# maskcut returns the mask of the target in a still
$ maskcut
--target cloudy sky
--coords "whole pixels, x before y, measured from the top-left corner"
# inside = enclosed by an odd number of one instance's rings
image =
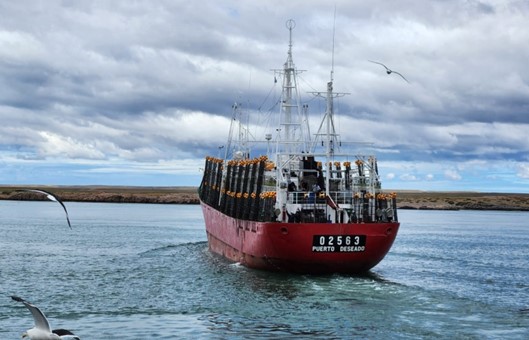
[[[319,118],[325,105],[307,92],[324,89],[330,74],[334,9],[336,5],[334,90],[350,93],[336,102],[342,139],[372,142],[377,154],[385,188],[435,190],[467,190],[529,193],[529,2],[522,0],[477,0],[325,1],[305,0],[283,1],[218,1],[141,0],[89,1],[19,0],[0,2],[0,184],[93,185],[198,185],[204,155],[216,155],[226,140],[234,101],[254,113],[264,114],[275,110],[270,100],[279,96],[272,69],[281,68],[287,57],[288,38],[285,20],[294,18],[294,60],[301,73],[300,88],[304,102],[310,103],[309,115]],[[380,61],[406,76],[408,84],[395,74],[387,75],[382,67],[367,60]]]

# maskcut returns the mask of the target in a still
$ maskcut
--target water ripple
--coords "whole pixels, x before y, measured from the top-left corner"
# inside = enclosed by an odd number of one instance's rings
[[[345,338],[501,338],[520,339],[529,337],[528,305],[529,297],[527,251],[529,232],[526,223],[529,214],[503,212],[489,215],[467,212],[401,211],[402,228],[392,250],[382,263],[364,276],[335,275],[313,276],[255,271],[230,262],[208,251],[199,206],[111,205],[72,203],[68,205],[74,229],[71,233],[56,222],[55,216],[38,212],[45,206],[24,202],[0,202],[0,216],[10,216],[7,223],[0,222],[0,290],[6,298],[0,299],[0,339],[15,339],[33,323],[27,310],[6,297],[11,294],[22,296],[42,308],[53,325],[71,329],[83,339],[117,338],[136,339],[156,338],[245,339],[309,338],[314,339]],[[27,218],[26,211],[32,211],[31,218]]]

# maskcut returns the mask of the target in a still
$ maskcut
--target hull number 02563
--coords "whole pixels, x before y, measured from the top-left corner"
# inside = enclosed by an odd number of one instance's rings
[[[366,235],[314,235],[313,238],[312,252],[361,252],[365,251],[366,241]]]

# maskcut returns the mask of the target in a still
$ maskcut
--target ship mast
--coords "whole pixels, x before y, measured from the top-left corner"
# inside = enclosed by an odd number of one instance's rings
[[[232,158],[239,159],[244,159],[249,158],[248,133],[249,133],[247,127],[245,127],[243,120],[243,115],[240,108],[241,104],[236,102],[232,106],[233,113],[232,116],[227,144],[225,150],[224,159]],[[236,144],[235,146],[232,145],[234,141],[233,135],[237,123],[238,130]]]
[[[334,71],[332,68],[331,73],[331,79],[327,84],[327,90],[325,93],[319,92],[311,92],[317,96],[324,97],[326,102],[326,110],[311,147],[311,151],[313,154],[321,137],[321,145],[325,147],[325,152],[326,162],[325,166],[327,170],[325,188],[327,196],[329,195],[330,185],[329,186],[330,178],[330,172],[332,168],[331,163],[333,162],[335,154],[340,145],[339,136],[336,132],[334,121],[334,107],[333,102],[334,98],[341,97],[349,93],[333,93],[333,75]]]
[[[303,71],[296,70],[292,55],[292,49],[293,45],[292,32],[296,25],[294,20],[291,19],[286,22],[286,26],[289,31],[289,47],[287,55],[287,59],[282,70],[274,70],[275,72],[283,75],[280,115],[277,143],[277,152],[288,155],[297,154],[308,151],[307,141],[310,137],[307,132],[308,130],[308,123],[303,114],[299,95],[296,74]]]
[[[327,90],[324,97],[322,92],[313,92],[314,95],[325,98],[326,104],[326,111],[321,123],[316,134],[316,138],[311,146],[311,152],[315,152],[316,144],[318,141],[318,137],[321,137],[322,143],[325,147],[326,164],[327,172],[326,176],[325,189],[327,196],[329,195],[332,164],[336,150],[340,145],[334,123],[334,107],[333,102],[334,98],[345,96],[347,93],[333,93],[334,69],[335,29],[335,22],[333,26],[332,50],[331,57],[332,55],[331,63],[330,80],[327,84]],[[335,7],[334,17],[334,21],[336,21],[336,9]],[[325,133],[323,133],[323,128],[325,124]]]
[[[288,197],[287,188],[291,180],[291,175],[292,171],[299,170],[299,165],[301,160],[307,153],[310,147],[310,134],[308,126],[308,121],[305,115],[306,111],[301,105],[299,92],[297,85],[297,74],[302,71],[297,70],[293,61],[292,51],[293,43],[292,33],[296,25],[294,20],[291,19],[286,22],[286,27],[289,31],[289,44],[286,62],[281,70],[274,70],[275,73],[283,77],[279,119],[279,125],[276,136],[276,191],[277,193],[276,204],[282,211],[281,220],[285,221],[287,216],[286,205]]]

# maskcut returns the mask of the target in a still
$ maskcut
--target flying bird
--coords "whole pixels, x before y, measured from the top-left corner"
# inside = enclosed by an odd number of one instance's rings
[[[382,66],[386,69],[386,72],[389,76],[392,73],[394,73],[398,75],[404,79],[405,81],[409,83],[409,81],[400,73],[396,71],[390,69],[386,66],[383,64],[379,62],[368,60],[369,61],[373,63],[378,64]]]
[[[34,320],[35,326],[22,334],[22,338],[28,337],[31,340],[64,340],[68,339],[73,340],[79,340],[81,339],[70,331],[65,329],[59,329],[51,330],[48,320],[40,309],[29,302],[17,296],[10,296],[15,301],[23,303],[33,316]]]
[[[66,218],[67,220],[68,226],[72,229],[67,210],[65,205],[64,204],[58,197],[51,193],[43,190],[31,189],[18,189],[17,192],[32,192],[44,194],[50,200],[59,203],[63,208],[66,214]]]

